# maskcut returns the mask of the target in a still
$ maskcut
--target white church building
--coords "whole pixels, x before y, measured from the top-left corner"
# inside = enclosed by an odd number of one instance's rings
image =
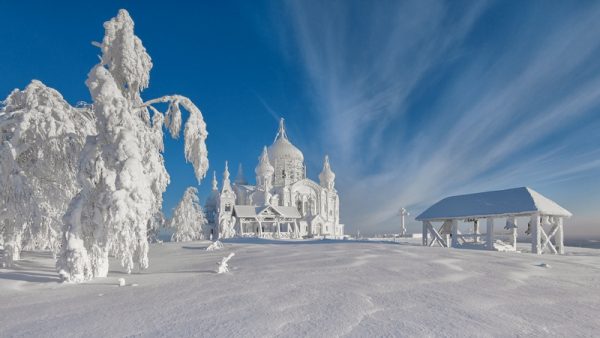
[[[272,238],[308,238],[313,237],[342,238],[344,233],[344,225],[339,222],[339,197],[334,187],[335,175],[330,167],[328,156],[325,156],[323,168],[319,176],[319,183],[307,178],[303,153],[291,143],[287,136],[283,119],[281,119],[278,132],[272,145],[263,149],[255,169],[256,185],[249,185],[245,178],[240,164],[235,182],[231,184],[229,169],[226,161],[221,190],[219,191],[216,176],[213,172],[212,191],[205,204],[209,233],[216,237],[225,238],[237,236]]]

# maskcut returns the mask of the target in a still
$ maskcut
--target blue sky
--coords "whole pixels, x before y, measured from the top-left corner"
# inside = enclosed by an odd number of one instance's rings
[[[566,223],[566,235],[582,235],[589,231],[600,238],[600,60],[600,3],[589,1],[419,1],[408,2],[394,1],[310,1],[170,2],[166,5],[147,1],[131,1],[61,4],[46,2],[14,2],[0,4],[0,96],[6,97],[13,88],[24,88],[31,79],[38,79],[61,92],[71,104],[90,100],[84,81],[90,68],[97,62],[98,49],[89,42],[102,40],[102,23],[126,7],[136,23],[136,31],[153,59],[150,87],[143,94],[145,100],[174,92],[190,97],[202,110],[209,129],[208,145],[211,168],[221,175],[225,159],[230,161],[233,176],[238,163],[244,164],[246,177],[251,178],[262,147],[272,142],[280,115],[286,118],[290,139],[304,152],[309,176],[316,180],[325,154],[329,154],[341,197],[342,220],[350,231],[375,232],[398,231],[397,209],[405,205],[415,216],[427,206],[448,195],[521,186],[529,186],[560,203],[576,215]],[[184,164],[182,141],[166,139],[165,160],[172,181],[165,195],[165,210],[171,210],[187,186],[196,184],[191,166]],[[199,186],[203,200],[211,187],[209,180]]]

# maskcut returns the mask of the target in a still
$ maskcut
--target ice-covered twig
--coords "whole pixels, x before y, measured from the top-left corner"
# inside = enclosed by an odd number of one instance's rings
[[[218,267],[217,273],[219,273],[220,274],[229,272],[228,265],[228,261],[236,254],[232,252],[228,256],[223,258],[220,263],[217,263]]]

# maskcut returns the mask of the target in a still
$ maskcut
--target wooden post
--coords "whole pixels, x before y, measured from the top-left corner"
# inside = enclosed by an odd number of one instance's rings
[[[459,246],[458,237],[458,220],[452,220],[451,223],[451,247],[453,247],[455,248]]]
[[[423,246],[427,246],[428,244],[428,235],[427,226],[426,222],[428,221],[423,221],[422,224],[422,244]]]
[[[243,226],[243,218],[239,218],[240,230],[240,237],[243,237],[244,233]]]
[[[510,220],[510,221],[513,226],[511,230],[512,240],[512,244],[514,249],[517,250],[517,239],[518,235],[517,230],[517,221],[515,217],[511,217]]]
[[[540,226],[541,228],[540,219],[540,215],[538,214],[533,214],[530,221],[531,227],[532,245],[531,252],[535,254],[542,254],[541,243],[541,237]]]
[[[557,222],[558,228],[557,232],[555,236],[555,240],[557,248],[558,253],[560,254],[564,254],[564,237],[563,222],[563,218],[561,217],[555,217],[555,222]]]
[[[277,230],[277,234],[278,238],[281,238],[281,229],[279,220],[277,220],[276,223]]]
[[[259,237],[262,237],[262,222],[257,218],[255,219],[257,220],[259,227]]]
[[[475,218],[473,226],[474,237],[474,241],[475,243],[479,243],[480,238],[479,237],[480,232],[479,225],[479,220]]]
[[[486,248],[489,250],[494,250],[494,219],[492,218],[487,218],[487,224],[486,243]]]

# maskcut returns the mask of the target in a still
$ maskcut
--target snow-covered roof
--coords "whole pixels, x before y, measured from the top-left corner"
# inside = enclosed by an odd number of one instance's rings
[[[257,207],[252,206],[236,205],[234,207],[234,214],[238,217],[255,217],[257,214]]]
[[[282,216],[290,218],[300,218],[302,217],[299,212],[297,208],[292,206],[272,206],[272,208],[278,211]]]
[[[234,205],[234,212],[235,216],[247,218],[248,217],[255,217],[259,215],[263,210],[270,208],[283,217],[297,219],[301,218],[301,216],[297,209],[298,208],[287,206],[274,206],[270,205],[261,207],[240,205]]]
[[[495,216],[501,217],[506,216],[526,215],[536,213],[543,215],[571,217],[571,213],[553,201],[547,198],[530,188],[526,187],[520,187],[511,189],[470,194],[447,197],[436,203],[418,216],[416,220],[420,221],[429,220],[436,220],[459,219],[480,217],[481,218]]]

